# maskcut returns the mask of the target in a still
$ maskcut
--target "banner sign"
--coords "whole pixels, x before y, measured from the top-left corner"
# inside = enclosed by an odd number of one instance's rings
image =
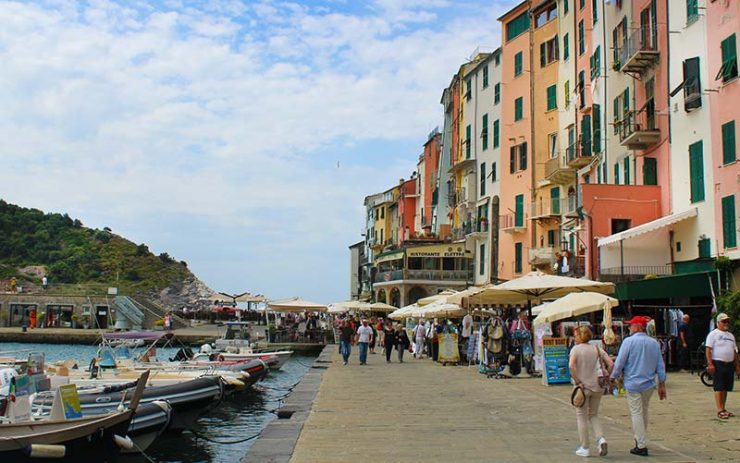
[[[460,358],[458,344],[458,335],[455,333],[443,333],[437,335],[439,348],[438,357],[438,362],[443,363],[458,363]]]
[[[544,359],[544,378],[548,384],[553,384],[570,383],[570,378],[569,366],[568,343],[567,338],[543,337],[542,339]]]
[[[65,419],[82,418],[81,407],[77,390],[77,389],[75,384],[68,384],[59,386],[60,395]]]

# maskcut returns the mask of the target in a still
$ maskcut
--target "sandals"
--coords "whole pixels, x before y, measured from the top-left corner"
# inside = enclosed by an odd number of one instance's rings
[[[730,418],[730,417],[735,415],[731,414],[725,410],[724,410],[717,412],[717,417],[722,420],[726,420]]]
[[[733,413],[726,410],[724,410],[728,417],[734,417],[735,415]]]

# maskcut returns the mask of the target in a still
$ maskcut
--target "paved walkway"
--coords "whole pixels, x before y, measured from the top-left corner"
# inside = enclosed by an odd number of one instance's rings
[[[382,355],[370,355],[368,366],[359,366],[355,349],[349,366],[343,366],[336,352],[331,366],[325,373],[310,415],[304,425],[290,462],[391,462],[414,461],[473,462],[584,461],[573,453],[578,444],[575,416],[569,401],[570,388],[566,386],[543,386],[538,379],[487,379],[473,368],[444,366],[411,357],[403,364],[386,364]],[[627,454],[633,443],[626,398],[607,397],[602,402],[602,419],[609,445],[609,454],[605,459],[616,462],[654,461],[659,462],[740,461],[740,400],[737,392],[730,395],[727,407],[739,416],[728,421],[720,421],[715,417],[712,391],[701,384],[697,377],[686,373],[673,373],[668,378],[668,399],[664,401],[652,400],[649,432],[651,457],[646,459]]]

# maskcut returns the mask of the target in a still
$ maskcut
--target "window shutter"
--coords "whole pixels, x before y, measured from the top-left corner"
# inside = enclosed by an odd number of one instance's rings
[[[593,108],[593,152],[597,153],[601,153],[601,122],[600,105],[594,103]]]
[[[515,273],[521,273],[522,271],[522,243],[515,243]]]
[[[499,120],[495,120],[493,124],[493,147],[498,149],[500,140],[499,139]]]
[[[691,201],[692,203],[705,200],[704,184],[703,161],[703,142],[699,141],[689,146],[690,162],[690,179]]]
[[[702,106],[699,61],[699,57],[687,59],[683,63],[683,69],[684,81],[683,85],[684,95],[684,107],[687,112]]]
[[[555,187],[550,190],[551,208],[551,212],[556,215],[560,214],[560,187]]]
[[[526,170],[527,168],[527,143],[525,142],[519,145],[520,155],[520,170]]]
[[[723,231],[723,243],[725,248],[733,248],[737,246],[737,230],[736,221],[735,198],[734,194],[726,197],[722,198],[722,209]]]
[[[629,157],[625,157],[623,161],[624,167],[624,184],[628,186],[631,182],[630,175],[630,161]]]
[[[569,57],[569,35],[570,34],[566,33],[563,38],[563,59],[568,61]]]
[[[480,168],[480,195],[483,196],[486,194],[486,181],[485,183],[486,177],[486,165],[485,163],[481,163]]]
[[[592,140],[591,135],[591,119],[589,115],[584,115],[581,121],[581,132],[582,136],[581,143],[581,155],[586,157],[591,156],[591,144]]]
[[[540,63],[541,67],[544,67],[547,63],[547,55],[546,57],[547,51],[547,47],[545,42],[544,42],[540,44]]]
[[[736,159],[736,150],[735,127],[735,121],[733,120],[722,125],[722,135],[723,157],[723,163],[728,164],[734,162]]]
[[[523,227],[524,221],[524,195],[522,194],[515,197],[515,227]]]
[[[645,157],[643,160],[643,185],[657,185],[657,162],[656,158]]]
[[[482,117],[482,133],[481,131],[482,139],[482,150],[487,150],[488,148],[488,114],[484,114]]]
[[[630,94],[629,87],[626,87],[623,94],[623,119],[629,113],[630,109]]]
[[[614,183],[617,185],[619,185],[620,181],[619,170],[619,165],[620,164],[616,163],[614,165]]]
[[[515,173],[516,171],[516,146],[511,146],[510,149],[510,173]]]
[[[466,128],[466,138],[465,142],[466,144],[465,151],[465,155],[466,159],[470,159],[471,155],[471,125],[467,125]]]

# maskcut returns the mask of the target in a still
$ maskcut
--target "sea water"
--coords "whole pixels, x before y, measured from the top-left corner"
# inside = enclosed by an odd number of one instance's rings
[[[267,378],[245,393],[238,394],[220,403],[217,407],[201,417],[193,431],[202,437],[221,442],[228,442],[240,440],[256,435],[272,420],[276,418],[273,412],[281,405],[281,400],[303,376],[313,363],[314,357],[292,356],[279,372],[271,371]],[[163,434],[145,452],[152,461],[163,463],[238,462],[243,458],[255,439],[233,444],[217,443],[198,437],[192,432],[187,431],[179,435],[173,434]],[[44,353],[48,362],[71,359],[76,360],[81,368],[86,368],[97,351],[97,346],[58,344],[0,343],[0,352],[16,351],[18,359],[26,357],[29,351]],[[177,348],[157,348],[158,359],[165,360],[175,355]],[[142,456],[126,456],[120,460],[127,462],[136,463],[151,461]]]

